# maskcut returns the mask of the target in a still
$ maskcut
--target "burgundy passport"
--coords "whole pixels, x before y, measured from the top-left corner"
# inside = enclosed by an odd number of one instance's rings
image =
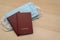
[[[32,21],[31,14],[30,12],[27,12],[23,13],[17,13],[17,17],[18,25],[18,31],[19,35],[29,34],[33,33],[32,25]]]
[[[17,13],[13,15],[8,18],[7,18],[13,28],[13,29],[18,36],[21,35],[29,34],[33,33],[32,22],[31,13],[30,12],[26,12],[22,13],[18,12]]]
[[[17,28],[18,30],[17,21],[17,13],[21,13],[19,12],[16,13],[11,16],[7,18],[11,25],[16,34],[18,35],[18,31]]]

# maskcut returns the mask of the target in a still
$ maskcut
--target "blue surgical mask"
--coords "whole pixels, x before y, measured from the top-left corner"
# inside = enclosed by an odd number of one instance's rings
[[[12,15],[19,11],[22,12],[31,12],[32,16],[32,18],[33,18],[38,15],[38,11],[34,4],[31,2],[28,3],[23,5],[9,12],[5,15],[5,18],[7,18]]]
[[[39,10],[38,12],[38,10],[34,4],[30,2],[28,3],[23,5],[13,10],[12,10],[6,14],[3,18],[1,22],[4,26],[5,24],[5,28],[9,30],[7,31],[12,30],[12,28],[7,19],[8,17],[14,14],[19,11],[22,12],[31,12],[33,21],[36,17],[37,18]]]

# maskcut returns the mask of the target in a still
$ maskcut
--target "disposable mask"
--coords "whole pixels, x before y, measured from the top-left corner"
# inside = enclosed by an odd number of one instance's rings
[[[30,2],[28,3],[23,5],[13,10],[12,10],[5,15],[1,20],[1,25],[2,23],[7,30],[8,31],[12,30],[12,28],[10,24],[7,19],[8,17],[14,14],[19,11],[22,12],[31,12],[32,16],[32,18],[33,20],[38,18],[39,14],[37,13],[40,13],[40,9],[35,6],[32,2]]]

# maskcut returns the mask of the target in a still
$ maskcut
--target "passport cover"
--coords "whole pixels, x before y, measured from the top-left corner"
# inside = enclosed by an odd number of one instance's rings
[[[18,35],[18,32],[17,27],[18,29],[17,22],[17,13],[21,13],[19,12],[18,12],[13,15],[7,18],[11,25],[16,34]]]
[[[29,34],[33,33],[32,22],[31,13],[30,12],[27,12],[23,13],[19,14],[21,13],[17,13],[17,17],[18,25],[18,31],[19,35],[22,35]]]
[[[17,35],[17,36],[22,35],[29,34],[33,33],[32,22],[31,13],[30,12],[26,12],[22,13],[18,12],[17,13],[7,18],[11,25],[13,29]]]

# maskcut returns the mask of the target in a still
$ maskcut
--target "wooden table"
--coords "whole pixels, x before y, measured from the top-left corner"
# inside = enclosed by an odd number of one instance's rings
[[[6,32],[2,30],[3,29],[1,24],[0,26],[0,40],[60,40],[60,0],[0,0],[0,18],[6,14],[8,12],[16,8],[17,7],[18,7],[28,2],[33,2],[33,3],[41,8],[41,17],[38,19],[33,21],[33,25],[34,33],[30,35],[21,36],[17,37],[15,33],[13,32],[15,31]]]

